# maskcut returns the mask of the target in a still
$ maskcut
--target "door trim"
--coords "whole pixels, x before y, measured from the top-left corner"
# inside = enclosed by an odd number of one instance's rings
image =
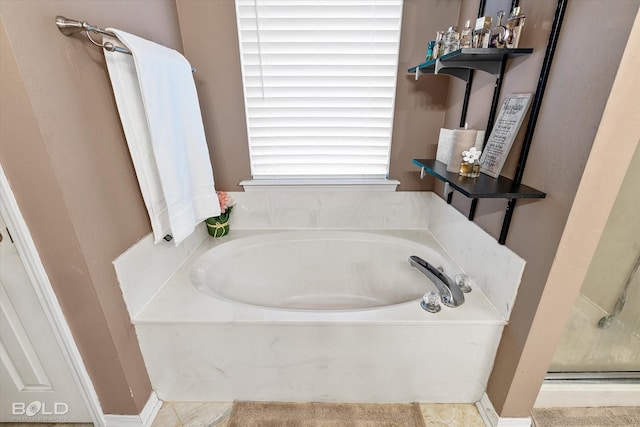
[[[534,408],[569,407],[592,407],[615,406],[640,406],[640,383],[612,382],[608,380],[605,382],[598,382],[588,383],[584,381],[569,380],[561,381],[553,381],[545,380],[535,401]]]
[[[21,214],[17,203],[1,164],[0,165],[0,212],[10,230],[17,251],[23,263],[49,323],[52,328],[54,335],[71,370],[73,379],[76,384],[92,420],[96,427],[105,427],[104,415],[91,380],[85,367],[63,313],[38,253],[28,228]]]

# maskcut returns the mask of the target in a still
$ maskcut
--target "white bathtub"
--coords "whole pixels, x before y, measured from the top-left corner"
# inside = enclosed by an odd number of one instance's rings
[[[313,230],[302,230],[250,236],[219,245],[209,250],[195,261],[191,269],[191,280],[203,293],[231,301],[284,310],[353,310],[377,308],[419,300],[427,290],[436,290],[428,279],[409,266],[408,259],[409,255],[417,255],[452,276],[459,270],[437,251],[427,245],[401,238],[368,232]]]
[[[477,287],[467,294],[465,303],[456,309],[443,306],[439,314],[426,313],[418,303],[424,291],[436,288],[407,261],[408,255],[418,255],[453,276],[461,271],[431,234],[426,230],[242,230],[234,229],[229,237],[206,240],[133,319],[153,388],[161,399],[179,401],[229,401],[236,400],[372,402],[476,402],[483,396],[505,320]]]

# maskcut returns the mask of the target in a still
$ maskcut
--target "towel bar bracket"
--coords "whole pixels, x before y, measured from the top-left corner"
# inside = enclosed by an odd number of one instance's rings
[[[67,36],[70,36],[76,33],[83,31],[90,42],[96,46],[111,52],[114,51],[131,55],[131,52],[127,49],[117,46],[110,42],[99,43],[91,37],[91,33],[101,34],[117,38],[113,33],[91,25],[84,21],[73,20],[62,16],[56,16],[56,25],[61,33]]]

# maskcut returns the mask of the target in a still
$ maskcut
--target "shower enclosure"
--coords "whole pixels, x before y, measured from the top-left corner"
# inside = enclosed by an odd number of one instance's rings
[[[640,147],[634,155],[599,243],[553,359],[549,371],[548,379],[609,380],[640,382],[640,181]]]

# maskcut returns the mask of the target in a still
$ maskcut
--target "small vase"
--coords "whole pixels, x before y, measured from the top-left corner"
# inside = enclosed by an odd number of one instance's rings
[[[468,162],[464,161],[460,163],[459,175],[464,177],[475,178],[480,175],[480,165],[478,159],[473,162]]]
[[[230,213],[228,209],[226,212],[218,216],[206,219],[206,223],[208,232],[211,236],[216,237],[221,237],[227,235],[229,232],[229,219]]]

